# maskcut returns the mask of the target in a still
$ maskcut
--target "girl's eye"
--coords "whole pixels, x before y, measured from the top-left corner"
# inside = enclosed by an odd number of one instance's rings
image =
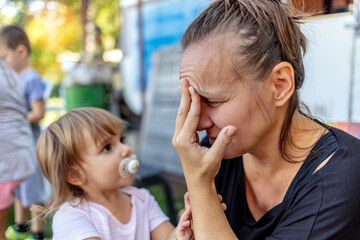
[[[105,146],[102,151],[103,152],[107,152],[111,150],[111,146],[112,145],[109,144],[105,145]]]
[[[125,139],[125,137],[120,137],[120,142],[123,143],[124,143]]]

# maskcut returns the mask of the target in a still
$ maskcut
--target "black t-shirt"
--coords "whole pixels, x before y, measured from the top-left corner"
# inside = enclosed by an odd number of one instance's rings
[[[282,202],[271,209],[256,222],[253,217],[247,205],[242,157],[222,161],[221,167],[215,181],[218,193],[222,195],[224,201],[227,205],[226,216],[234,232],[239,239],[259,240],[263,239],[270,240],[289,240],[294,239],[298,240],[311,239],[317,240],[328,239],[360,239],[360,141],[348,134],[336,128],[329,128],[330,132],[324,135],[314,147],[310,155],[316,153],[317,156],[305,161],[294,178]],[[334,152],[334,154],[324,167],[314,173],[319,164]],[[206,146],[210,145],[207,137],[201,143]]]

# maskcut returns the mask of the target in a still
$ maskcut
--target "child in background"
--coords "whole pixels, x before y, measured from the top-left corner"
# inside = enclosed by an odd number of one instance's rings
[[[27,35],[20,27],[9,25],[4,27],[0,31],[0,57],[12,68],[17,72],[24,91],[27,110],[27,118],[31,126],[35,144],[40,134],[40,130],[39,121],[43,118],[45,111],[45,104],[43,98],[43,85],[37,72],[31,66],[30,56],[31,50],[30,43]],[[47,201],[44,191],[43,177],[39,168],[38,166],[34,174],[21,183],[20,188],[16,190],[15,211],[15,225],[8,228],[6,232],[6,236],[10,240],[24,239],[28,240],[35,239],[44,239],[44,235],[43,230],[44,226],[44,222],[34,221],[31,226],[31,236],[28,232],[29,228],[27,223],[29,218],[29,207],[34,204],[41,204]],[[31,214],[33,218],[36,213],[32,212]]]
[[[69,112],[44,130],[40,136],[37,147],[38,160],[42,171],[53,187],[53,194],[47,208],[37,207],[43,210],[43,218],[55,212],[52,223],[53,235],[53,240],[71,239],[76,240],[109,240],[120,239],[145,240],[180,239],[184,240],[192,238],[192,230],[190,226],[191,212],[189,206],[180,218],[180,222],[176,230],[161,210],[154,198],[146,189],[140,189],[130,186],[134,177],[133,173],[123,178],[120,174],[119,166],[133,156],[132,150],[123,142],[124,137],[123,121],[104,110],[96,108],[79,108]]]
[[[0,240],[6,240],[5,234],[10,208],[15,199],[15,189],[18,188],[22,180],[33,174],[36,160],[35,149],[32,135],[30,127],[26,117],[25,99],[24,98],[22,88],[15,73],[0,59],[0,146]]]

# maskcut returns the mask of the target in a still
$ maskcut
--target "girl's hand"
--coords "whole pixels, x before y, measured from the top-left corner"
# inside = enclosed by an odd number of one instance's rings
[[[181,216],[177,227],[176,228],[176,240],[190,240],[194,239],[194,236],[191,222],[192,216],[190,206],[188,206]]]
[[[193,229],[192,222],[192,215],[190,207],[190,200],[188,192],[187,191],[184,195],[185,210],[183,210],[180,216],[180,218],[177,229],[176,230],[176,239],[179,240],[183,240],[194,239]]]
[[[187,184],[212,183],[219,170],[221,161],[226,150],[236,132],[236,128],[232,126],[228,126],[221,130],[216,140],[211,148],[201,147],[199,143],[199,139],[196,131],[200,117],[201,109],[201,99],[199,95],[192,86],[190,86],[187,80],[182,79],[180,88],[182,96],[177,116],[175,130],[172,142],[180,158],[184,172],[185,177]]]

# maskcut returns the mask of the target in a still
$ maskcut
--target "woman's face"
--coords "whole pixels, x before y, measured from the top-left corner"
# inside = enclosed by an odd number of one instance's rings
[[[207,135],[210,139],[212,145],[223,127],[230,125],[237,127],[237,133],[225,154],[223,158],[233,158],[255,150],[263,140],[266,132],[270,130],[271,114],[272,110],[270,102],[272,96],[266,81],[253,81],[249,76],[245,76],[246,79],[239,79],[234,70],[234,62],[231,57],[233,48],[235,44],[234,38],[228,38],[224,42],[224,38],[218,37],[210,40],[206,40],[189,45],[184,52],[180,68],[180,78],[188,81],[194,88],[201,97],[201,111],[200,118],[197,129],[199,131],[206,130]]]

